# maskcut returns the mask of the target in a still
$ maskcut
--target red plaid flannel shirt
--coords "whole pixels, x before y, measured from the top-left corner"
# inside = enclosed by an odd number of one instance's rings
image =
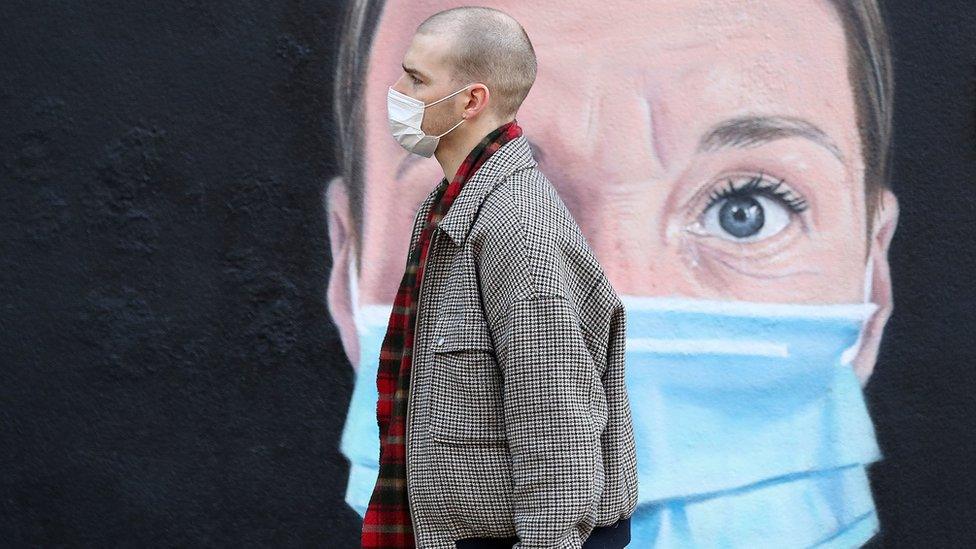
[[[417,296],[426,259],[427,245],[436,223],[445,215],[464,184],[493,153],[506,143],[522,135],[522,130],[515,119],[491,131],[475,146],[462,163],[450,183],[443,177],[438,188],[439,197],[428,216],[417,245],[408,255],[408,262],[393,304],[393,308],[381,349],[377,377],[378,398],[377,409],[380,437],[379,474],[364,518],[361,539],[363,549],[414,548],[415,542],[406,489],[405,420],[408,398]]]

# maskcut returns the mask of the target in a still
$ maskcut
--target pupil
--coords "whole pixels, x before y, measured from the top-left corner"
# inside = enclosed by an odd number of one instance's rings
[[[719,221],[723,230],[738,238],[744,238],[757,234],[764,224],[764,212],[762,207],[753,197],[736,197],[727,199],[720,209],[719,214]]]

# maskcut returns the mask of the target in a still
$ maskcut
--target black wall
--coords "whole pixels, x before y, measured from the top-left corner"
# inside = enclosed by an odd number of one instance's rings
[[[330,262],[320,191],[336,170],[330,88],[341,2],[286,1],[50,2],[6,0],[0,4],[0,462],[0,541],[5,545],[283,545],[358,546],[360,517],[343,503],[347,464],[337,449],[354,379],[322,300]],[[976,265],[976,4],[970,1],[899,1],[886,3],[896,55],[896,134],[893,180],[902,211],[891,254],[897,305],[868,394],[886,459],[872,470],[885,547],[950,547],[976,544],[976,434],[973,270]]]

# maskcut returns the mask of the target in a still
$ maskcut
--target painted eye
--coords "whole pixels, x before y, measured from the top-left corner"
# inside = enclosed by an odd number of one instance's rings
[[[791,221],[791,213],[788,208],[777,200],[757,193],[750,193],[718,198],[703,213],[702,226],[708,234],[738,242],[753,242],[771,237],[783,230]]]

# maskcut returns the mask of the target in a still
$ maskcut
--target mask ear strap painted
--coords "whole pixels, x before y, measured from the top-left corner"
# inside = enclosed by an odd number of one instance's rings
[[[871,298],[871,293],[873,289],[873,256],[869,256],[866,266],[863,285],[864,291],[864,295],[863,299],[865,302],[869,302]]]
[[[359,333],[363,333],[364,327],[358,300],[359,299],[358,278],[355,267],[357,259],[357,251],[353,248],[350,252],[349,270],[348,274],[349,280],[349,297],[353,313],[354,323]]]
[[[846,365],[851,364],[861,348],[864,335],[864,327],[873,315],[868,315],[863,319],[861,330],[859,333],[857,341],[850,347],[843,352],[841,356],[841,364]],[[863,300],[866,304],[871,302],[871,294],[873,287],[873,257],[869,256],[865,270],[863,282]]]
[[[358,334],[365,334],[373,327],[386,328],[392,313],[393,303],[359,305],[359,298],[358,279],[355,269],[357,254],[356,250],[350,250],[349,280],[350,294],[354,321]]]

